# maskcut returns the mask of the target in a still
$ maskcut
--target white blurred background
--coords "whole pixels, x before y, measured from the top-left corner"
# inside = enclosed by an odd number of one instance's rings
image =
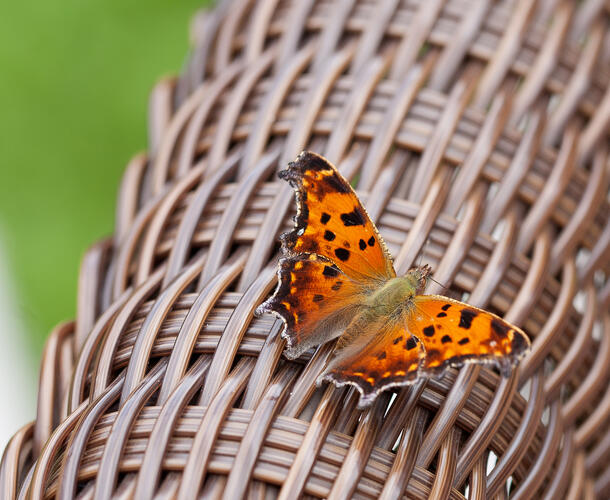
[[[2,234],[0,234],[0,338],[2,342],[0,349],[0,400],[2,408],[0,412],[0,450],[4,450],[11,436],[20,428],[35,417],[37,370],[37,366],[31,354],[31,348],[27,343],[32,341],[27,335],[19,303],[14,280],[4,249]]]

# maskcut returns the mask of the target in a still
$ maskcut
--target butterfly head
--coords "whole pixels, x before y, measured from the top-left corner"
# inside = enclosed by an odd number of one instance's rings
[[[405,276],[412,284],[416,295],[421,295],[425,290],[427,282],[428,277],[431,273],[431,268],[428,264],[416,267],[409,270]]]

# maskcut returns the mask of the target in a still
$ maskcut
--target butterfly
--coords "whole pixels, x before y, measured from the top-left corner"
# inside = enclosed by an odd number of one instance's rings
[[[420,377],[439,375],[449,366],[460,366],[466,363],[495,363],[506,377],[530,347],[528,336],[520,329],[492,313],[444,296],[423,294],[431,271],[429,265],[412,268],[403,276],[397,276],[389,252],[377,229],[351,186],[333,165],[320,155],[305,151],[278,176],[290,183],[295,190],[297,206],[294,229],[280,236],[283,255],[279,262],[277,287],[273,295],[256,309],[258,314],[273,313],[286,324],[281,336],[287,340],[286,358],[295,359],[312,347],[338,338],[330,360],[317,382],[329,381],[339,386],[351,384],[360,392],[359,408],[369,406],[381,392],[389,388],[411,384]]]

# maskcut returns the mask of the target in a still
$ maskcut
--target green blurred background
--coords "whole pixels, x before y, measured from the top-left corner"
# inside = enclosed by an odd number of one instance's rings
[[[0,10],[0,246],[12,278],[16,304],[28,335],[33,359],[37,360],[49,330],[60,321],[74,317],[79,264],[86,247],[113,231],[116,194],[124,167],[135,153],[146,148],[148,96],[155,82],[164,75],[178,73],[187,55],[189,22],[196,10],[212,2],[204,0],[191,0],[138,2],[131,0],[58,0],[51,2],[39,0],[32,2],[4,2]]]

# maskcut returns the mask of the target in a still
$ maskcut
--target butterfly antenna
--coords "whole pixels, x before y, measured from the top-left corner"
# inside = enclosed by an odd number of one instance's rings
[[[439,282],[432,277],[430,276],[428,276],[428,280],[429,279],[443,288],[445,292],[449,291],[449,287]]]

